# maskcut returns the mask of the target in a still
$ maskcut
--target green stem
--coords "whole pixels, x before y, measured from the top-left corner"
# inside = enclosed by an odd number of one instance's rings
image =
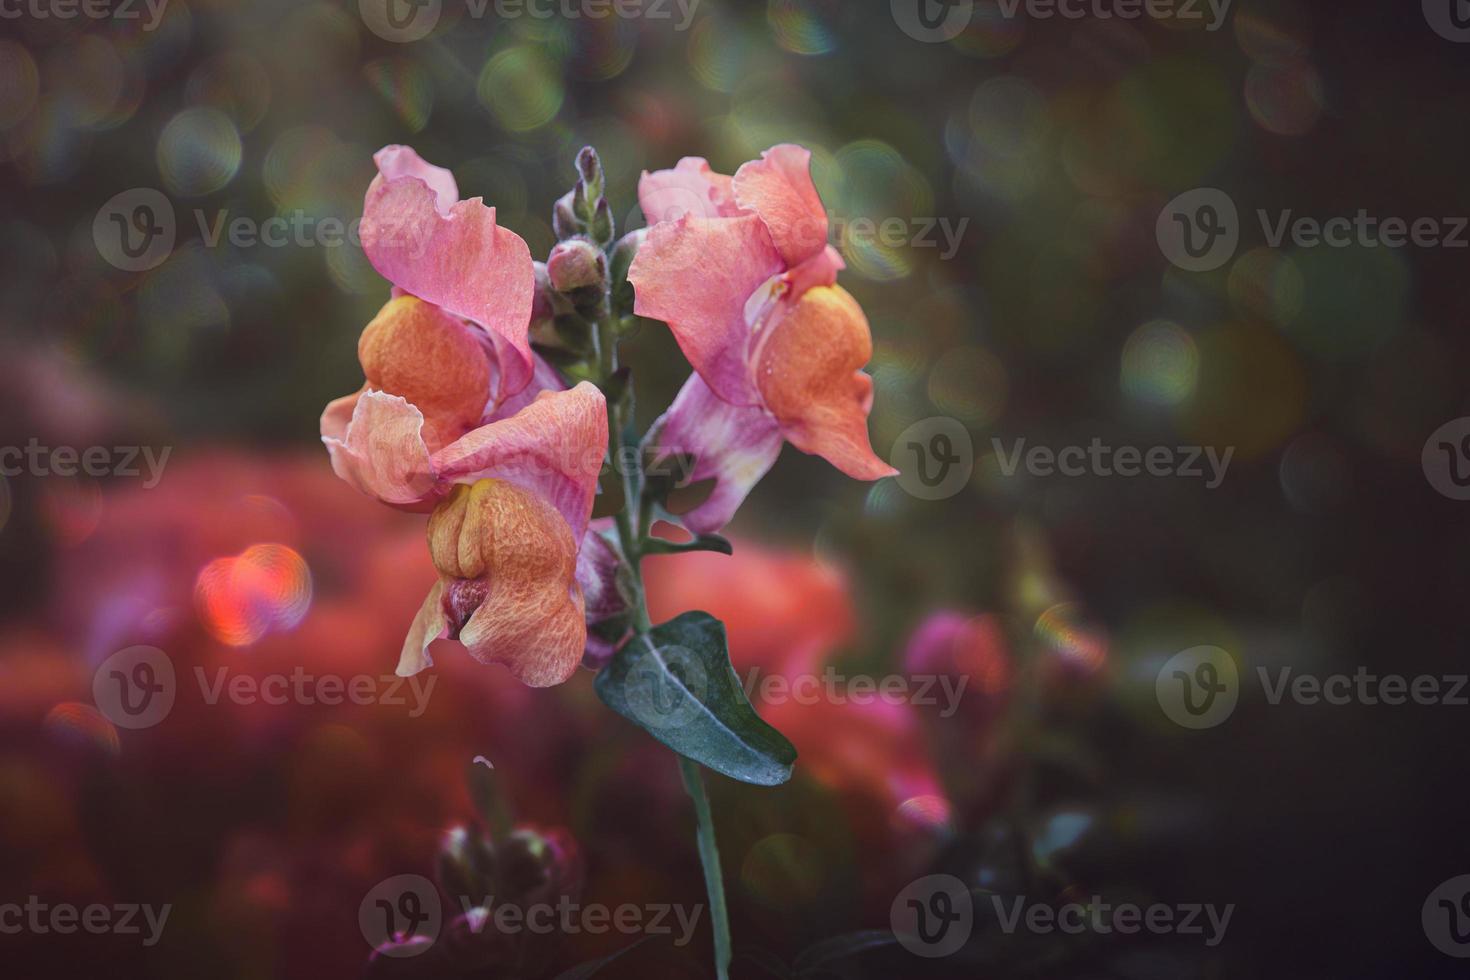
[[[679,760],[681,774],[686,791],[694,803],[697,820],[697,843],[710,904],[716,972],[718,980],[726,980],[731,959],[731,940],[719,854],[714,829],[711,810],[699,764],[680,755]]]
[[[652,627],[647,608],[641,570],[643,543],[649,529],[648,510],[637,468],[624,465],[628,456],[624,436],[626,421],[631,411],[631,394],[627,391],[609,405],[609,461],[620,477],[624,495],[624,505],[616,516],[620,547],[629,569],[633,595],[631,599],[635,631],[646,634]],[[679,755],[680,772],[684,786],[694,804],[697,823],[696,840],[704,875],[712,925],[717,980],[727,980],[731,953],[731,940],[722,874],[711,809],[699,764]],[[596,347],[601,377],[606,381],[618,370],[616,320],[605,309],[597,319]],[[631,515],[635,512],[639,515],[635,532]]]

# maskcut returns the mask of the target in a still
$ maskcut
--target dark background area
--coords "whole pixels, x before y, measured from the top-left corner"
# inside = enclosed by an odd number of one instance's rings
[[[363,892],[389,873],[431,873],[439,831],[472,817],[464,765],[484,752],[520,821],[569,827],[587,858],[585,894],[604,902],[702,900],[690,818],[671,761],[595,702],[588,674],[553,692],[523,692],[499,671],[446,663],[431,710],[418,720],[386,708],[183,706],[157,730],[120,733],[91,711],[91,671],[115,649],[147,642],[186,664],[386,674],[431,575],[419,523],[361,500],[333,478],[316,429],[322,405],[362,384],[355,340],[388,291],[356,246],[207,247],[192,214],[353,220],[382,144],[409,143],[546,257],[552,202],[569,187],[580,146],[599,148],[620,230],[638,224],[637,175],[700,154],[726,174],[778,141],[806,144],[847,265],[840,282],[862,303],[874,330],[872,444],[887,459],[909,425],[937,416],[958,420],[973,438],[974,477],[947,500],[918,500],[892,480],[862,485],[789,448],[737,517],[733,564],[666,580],[669,602],[725,602],[737,669],[813,650],[852,673],[901,671],[907,640],[936,609],[993,617],[1002,639],[983,654],[1013,664],[1005,721],[889,723],[814,714],[794,783],[771,791],[714,781],[737,946],[790,961],[811,944],[860,929],[886,929],[892,896],[923,873],[1002,882],[1041,900],[1104,894],[1237,906],[1219,948],[1177,937],[1045,938],[1038,956],[979,926],[965,956],[925,961],[888,945],[840,961],[837,976],[1348,977],[1463,975],[1425,939],[1419,910],[1436,885],[1470,870],[1461,787],[1468,706],[1268,705],[1254,672],[1465,674],[1466,504],[1435,491],[1420,461],[1431,432],[1470,411],[1466,248],[1270,248],[1253,215],[1470,216],[1470,47],[1436,35],[1418,4],[1233,3],[1220,31],[1177,22],[1003,18],[998,3],[976,3],[969,28],[942,44],[907,37],[886,3],[700,1],[688,31],[654,19],[472,18],[453,0],[430,37],[400,45],[374,35],[352,3],[170,2],[156,31],[110,20],[0,20],[0,446],[173,446],[157,488],[130,478],[6,477],[0,490],[0,902],[39,892],[74,901],[172,901],[176,911],[156,949],[113,937],[0,936],[0,954],[27,975],[354,976],[367,958],[354,921]],[[194,588],[204,563],[263,540],[288,543],[311,570],[310,609],[288,627],[245,644],[226,642]],[[1096,436],[1116,446],[1234,446],[1226,479],[1005,476],[993,444],[1085,445]],[[1153,695],[1156,671],[1175,652],[1208,643],[1230,651],[1246,679],[1238,709],[1218,728],[1191,732],[1168,722]],[[1244,219],[1238,254],[1209,273],[1174,268],[1154,238],[1161,207],[1196,186],[1225,190]],[[169,260],[140,274],[111,267],[93,242],[93,218],[112,196],[140,186],[162,191],[179,220]],[[688,370],[666,330],[650,327],[629,346],[644,426],[667,404]],[[1030,883],[1010,881],[1004,840],[1040,838],[1056,813],[1078,814],[1086,831]],[[647,942],[608,975],[705,975],[704,933],[690,951]],[[910,239],[892,246],[850,230],[858,218],[964,228],[953,253]],[[544,975],[619,946],[580,936]],[[906,800],[939,798],[943,818],[904,822]],[[894,787],[916,772],[940,787],[912,797]],[[809,584],[819,561],[838,585]],[[769,976],[749,957],[735,974]]]

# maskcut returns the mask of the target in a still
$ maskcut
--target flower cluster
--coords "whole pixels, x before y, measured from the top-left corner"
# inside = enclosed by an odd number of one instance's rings
[[[601,474],[610,462],[609,402],[614,406],[612,439],[619,439],[617,407],[629,396],[627,372],[608,370],[620,325],[641,316],[666,322],[696,372],[643,440],[643,459],[690,458],[689,481],[714,481],[710,496],[678,519],[698,535],[724,526],[788,441],[862,480],[894,474],[871,450],[865,427],[873,386],[861,369],[872,353],[869,329],[859,304],[834,282],[843,260],[827,242],[827,218],[810,175],[808,150],[781,144],[726,177],[697,157],[642,177],[638,193],[649,227],[616,241],[597,156],[588,148],[578,157],[578,184],[553,209],[559,241],[543,265],[480,198],[461,200],[454,176],[400,145],[376,153],[377,174],[366,195],[361,237],[367,258],[393,286],[391,297],[359,337],[363,388],[326,406],[320,429],[336,473],[356,488],[396,508],[430,513],[427,542],[439,575],[407,633],[397,672],[408,676],[430,665],[429,646],[438,639],[457,639],[478,661],[503,663],[528,686],[565,682],[583,661],[600,665],[637,621],[642,597],[618,572],[636,562],[647,528],[641,516],[632,540],[611,520],[590,520]],[[621,486],[626,510],[639,509],[649,482],[643,472]]]

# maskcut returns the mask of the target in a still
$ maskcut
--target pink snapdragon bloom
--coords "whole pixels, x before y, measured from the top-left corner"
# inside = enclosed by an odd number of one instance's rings
[[[682,518],[691,530],[708,533],[725,525],[753,486],[772,467],[784,441],[822,457],[853,478],[871,480],[897,474],[871,448],[866,423],[872,400],[872,380],[860,370],[872,356],[871,332],[860,305],[835,282],[844,261],[828,243],[828,220],[810,175],[810,151],[784,143],[741,166],[733,177],[716,174],[702,158],[685,157],[674,169],[643,174],[639,188],[640,202],[651,227],[628,273],[636,291],[635,312],[667,323],[695,372],[649,435],[662,454],[687,453],[696,457],[692,480],[715,479],[712,495]]]
[[[600,390],[586,381],[567,391],[554,372],[530,352],[528,332],[535,290],[535,270],[526,244],[495,224],[495,213],[478,199],[460,201],[450,172],[427,164],[407,147],[387,147],[375,156],[380,172],[366,193],[363,248],[377,270],[394,284],[394,294],[364,331],[357,348],[366,380],[362,391],[330,403],[321,419],[321,434],[338,475],[363,492],[401,509],[432,512],[428,543],[439,577],[414,620],[400,658],[398,674],[408,676],[432,664],[427,647],[438,638],[457,639],[481,662],[502,662],[525,684],[542,687],[566,680],[581,660],[586,638],[583,591],[576,574],[608,439],[606,402]]]
[[[477,198],[461,201],[451,172],[424,162],[411,148],[389,145],[374,155],[380,172],[366,192],[362,230],[363,250],[376,269],[394,285],[393,296],[363,332],[358,349],[366,380],[361,391],[329,403],[321,419],[321,432],[337,474],[366,494],[406,510],[427,510],[467,473],[454,469],[471,459],[456,443],[487,423],[507,418],[527,406],[542,389],[562,387],[554,372],[530,351],[528,332],[535,289],[535,273],[529,250],[522,238],[496,224],[495,211]]]

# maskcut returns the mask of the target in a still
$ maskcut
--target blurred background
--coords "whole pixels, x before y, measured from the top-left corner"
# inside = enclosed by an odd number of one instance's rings
[[[1450,3],[1360,5],[1248,1],[1161,17],[1099,16],[1129,4],[1089,4],[1075,19],[1008,2],[649,1],[489,4],[437,0],[390,15],[380,1],[170,0],[161,5],[28,0],[0,5],[0,450],[0,678],[0,902],[171,906],[162,933],[0,931],[0,960],[10,976],[268,977],[403,976],[548,977],[623,950],[598,976],[708,976],[709,937],[571,930],[549,937],[473,935],[448,896],[439,939],[410,957],[375,957],[359,909],[383,880],[410,873],[445,883],[476,854],[535,893],[608,906],[704,902],[690,808],[669,753],[597,702],[589,673],[542,692],[457,656],[438,657],[428,697],[251,702],[203,684],[306,674],[380,683],[433,576],[419,518],[377,506],[334,477],[317,435],[322,406],[361,385],[355,339],[389,293],[350,236],[380,145],[410,143],[544,256],[554,242],[549,215],[585,143],[600,150],[620,231],[639,226],[637,176],[699,154],[727,174],[777,141],[804,144],[874,340],[872,442],[906,477],[861,485],[789,447],[730,528],[736,553],[650,560],[654,620],[699,607],[725,620],[740,677],[839,677],[808,703],[751,695],[801,752],[793,782],[768,790],[710,777],[741,977],[1339,977],[1464,975],[1430,893],[1470,868],[1463,826],[1463,705],[1272,702],[1259,674],[1463,674],[1467,531],[1458,467],[1470,467],[1465,232],[1470,70]],[[1224,935],[1005,927],[992,896],[1055,908],[1070,903],[1234,907]],[[1106,445],[1230,450],[1222,476],[1064,474],[1013,460],[1018,446],[1058,448]],[[164,652],[178,683],[167,718],[130,730],[100,712],[93,677],[112,655],[140,645]],[[1166,663],[1200,646],[1222,649],[1239,669],[1232,710],[1198,729],[1170,720]],[[934,874],[959,879],[974,914],[945,955],[893,936],[907,894]],[[1322,219],[1359,213],[1442,223],[1437,245],[1269,240],[1280,215]],[[1221,190],[1238,211],[1229,254],[1197,262],[1170,243],[1171,203],[1198,187]],[[664,328],[648,327],[627,348],[646,426],[689,371]],[[961,698],[861,699],[857,677],[964,681]],[[144,205],[166,234],[146,255],[122,246],[108,218]],[[914,479],[916,443],[958,467],[942,488]],[[1450,477],[1432,464],[1444,425]]]

